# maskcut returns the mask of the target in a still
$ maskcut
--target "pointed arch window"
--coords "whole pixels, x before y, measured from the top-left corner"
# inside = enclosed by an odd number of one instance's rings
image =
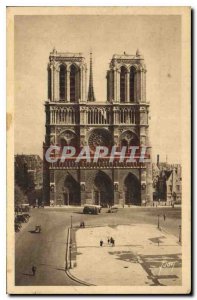
[[[131,67],[130,72],[130,102],[134,102],[135,92],[135,68],[133,67]]]
[[[78,81],[77,78],[77,73],[78,75],[77,69],[73,64],[70,69],[70,100],[71,102],[75,102],[77,99],[77,89],[78,91],[77,86]]]
[[[59,79],[59,86],[60,96],[60,100],[65,100],[66,98],[66,67],[63,65],[60,66]]]
[[[126,75],[127,71],[125,67],[123,65],[120,70],[120,102],[126,102]]]

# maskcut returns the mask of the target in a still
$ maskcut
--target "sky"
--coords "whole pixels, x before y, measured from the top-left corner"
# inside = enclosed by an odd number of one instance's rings
[[[45,134],[45,120],[44,103],[47,99],[47,66],[49,54],[54,47],[61,52],[82,52],[87,62],[89,72],[89,53],[91,48],[93,53],[93,71],[95,96],[97,101],[106,101],[106,72],[113,54],[123,54],[124,50],[128,54],[135,54],[137,49],[143,54],[147,69],[146,81],[147,91],[147,99],[150,103],[150,139],[152,147],[152,159],[156,162],[156,155],[160,154],[160,161],[166,161],[166,156],[169,163],[181,163],[181,61],[181,16],[154,16],[124,16],[79,15],[69,16],[30,16],[15,16],[14,49],[15,71],[15,113],[14,117],[15,125],[15,154],[39,154],[42,158],[42,145]]]

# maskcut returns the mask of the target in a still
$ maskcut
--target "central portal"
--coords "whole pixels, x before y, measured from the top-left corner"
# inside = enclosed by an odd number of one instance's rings
[[[68,174],[65,179],[64,186],[64,194],[63,192],[64,198],[64,205],[80,205],[80,187],[77,181],[69,174]]]
[[[94,181],[93,190],[94,203],[97,205],[101,205],[103,207],[113,206],[114,202],[113,185],[111,180],[108,175],[101,171],[99,171],[96,176]]]
[[[139,205],[141,204],[140,193],[140,183],[136,176],[135,176],[131,173],[129,173],[125,179],[124,183],[125,197],[125,204],[130,205]]]

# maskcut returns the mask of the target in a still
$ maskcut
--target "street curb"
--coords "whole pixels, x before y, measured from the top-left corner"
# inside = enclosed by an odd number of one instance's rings
[[[94,286],[96,285],[92,284],[82,281],[75,277],[67,270],[65,271],[69,278],[76,282],[77,282],[83,285],[90,286]]]
[[[96,286],[93,284],[91,284],[81,280],[77,278],[71,274],[68,268],[69,260],[69,255],[70,239],[70,228],[68,228],[67,241],[66,246],[67,244],[66,249],[66,255],[65,260],[66,258],[65,272],[68,276],[68,277],[74,281],[83,285],[90,286]]]

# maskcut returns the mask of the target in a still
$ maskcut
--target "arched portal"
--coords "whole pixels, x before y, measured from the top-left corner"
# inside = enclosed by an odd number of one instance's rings
[[[127,71],[125,67],[123,65],[120,70],[120,102],[126,102],[126,75]]]
[[[94,181],[93,188],[93,192],[94,202],[96,205],[100,205],[103,207],[113,206],[114,202],[113,185],[111,180],[108,175],[101,171],[99,171],[96,176]]]
[[[65,179],[64,184],[64,194],[63,192],[64,198],[64,205],[80,205],[81,201],[80,200],[80,186],[78,182],[69,174],[68,174]]]
[[[125,179],[124,182],[125,200],[125,204],[130,205],[140,205],[141,203],[140,187],[140,183],[136,176],[131,173],[129,173]]]

